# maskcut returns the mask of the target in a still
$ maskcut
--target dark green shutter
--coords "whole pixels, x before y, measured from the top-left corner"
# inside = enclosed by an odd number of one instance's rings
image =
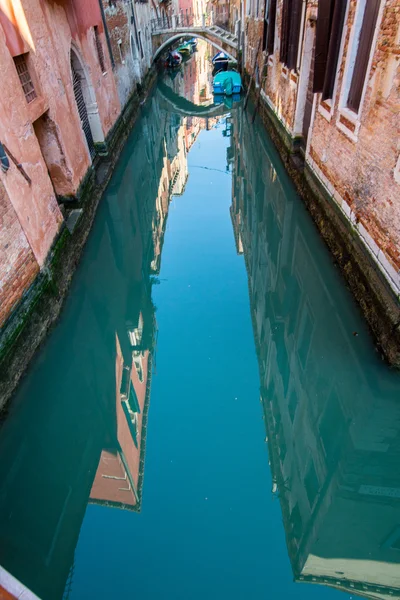
[[[276,0],[270,0],[269,12],[268,23],[268,30],[266,43],[266,47],[268,54],[273,54],[274,48],[275,29],[276,19]]]
[[[314,93],[323,91],[327,62],[330,36],[333,12],[334,5],[333,0],[319,0],[318,9],[316,33],[315,52],[314,68],[313,91]]]
[[[367,0],[364,15],[359,41],[356,59],[347,103],[348,107],[357,112],[358,112],[365,81],[370,54],[380,5],[380,0]]]
[[[289,69],[296,69],[297,65],[297,58],[299,46],[300,37],[300,33],[302,10],[302,0],[292,0],[292,5],[291,9],[289,30],[288,41],[288,51],[287,60],[286,64]]]
[[[291,15],[292,0],[283,0],[282,9],[281,37],[280,50],[280,61],[286,65],[287,61],[288,53],[289,33],[290,13]]]
[[[335,80],[342,36],[347,3],[347,0],[335,0],[333,14],[329,45],[325,75],[322,93],[322,100],[331,99],[333,95]]]
[[[131,381],[130,385],[129,396],[129,405],[132,411],[137,413],[141,413],[140,408],[136,393],[133,385]]]
[[[274,39],[276,16],[276,0],[269,0],[271,1],[266,0],[265,5],[264,19],[263,42],[263,50],[266,50],[268,54],[273,54],[274,44]]]

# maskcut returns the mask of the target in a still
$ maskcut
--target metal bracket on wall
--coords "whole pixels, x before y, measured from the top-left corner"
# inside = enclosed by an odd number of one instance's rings
[[[21,163],[19,163],[4,143],[2,145],[6,153],[14,164],[21,174],[25,179],[30,186],[32,184],[31,179],[23,168]]]

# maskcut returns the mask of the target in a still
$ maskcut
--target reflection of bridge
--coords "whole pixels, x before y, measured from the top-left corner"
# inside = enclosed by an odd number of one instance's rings
[[[174,26],[170,23],[162,19],[155,19],[152,23],[152,32],[153,38],[157,36],[161,43],[155,52],[153,58],[154,62],[161,54],[165,50],[176,41],[182,38],[190,38],[194,37],[205,40],[213,45],[217,50],[225,52],[232,61],[236,62],[238,44],[238,40],[236,35],[221,28],[215,25],[208,26],[204,25],[185,26],[178,21]]]
[[[184,98],[175,92],[167,85],[160,80],[158,87],[162,101],[168,105],[168,109],[183,117],[189,116],[206,118],[209,117],[214,117],[221,116],[231,111],[223,103],[217,105],[213,104],[208,106],[200,106]]]

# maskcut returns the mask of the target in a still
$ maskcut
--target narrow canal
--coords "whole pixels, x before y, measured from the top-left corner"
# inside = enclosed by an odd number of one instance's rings
[[[102,203],[60,320],[25,376],[0,431],[0,564],[45,600],[72,599],[209,600],[369,598],[400,597],[400,378],[383,363],[354,302],[262,127],[238,107],[213,107],[208,46],[199,44],[198,52],[174,78],[164,78],[148,100],[127,143]]]

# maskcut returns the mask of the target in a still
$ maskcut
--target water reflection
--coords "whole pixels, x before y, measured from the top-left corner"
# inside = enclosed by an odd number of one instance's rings
[[[152,288],[160,272],[163,243],[171,197],[183,194],[188,177],[187,155],[201,129],[212,126],[203,119],[170,114],[157,91],[147,103],[139,124],[129,140],[103,201],[80,268],[74,280],[68,301],[59,323],[21,386],[0,435],[0,563],[43,599],[68,597],[73,570],[75,549],[88,503],[139,512],[142,506],[147,423],[157,330]],[[192,80],[191,71],[185,70],[183,80],[187,93]],[[191,101],[203,92],[193,89]],[[193,65],[205,58],[200,52]]]
[[[272,492],[281,505],[289,556],[296,581],[320,583],[370,598],[400,597],[400,421],[399,378],[379,361],[365,327],[308,216],[295,194],[269,140],[257,124],[252,126],[240,109],[222,117],[227,108],[212,103],[207,44],[199,44],[199,50],[174,79],[164,80],[148,102],[120,160],[103,201],[61,319],[20,388],[9,416],[0,431],[0,563],[45,600],[86,594],[73,580],[76,549],[88,504],[101,504],[109,512],[95,523],[107,526],[110,513],[123,516],[131,536],[120,549],[111,539],[111,551],[131,562],[135,545],[143,579],[149,580],[145,565],[166,575],[185,597],[209,597],[263,598],[270,587],[278,598],[281,589],[297,598],[312,597],[312,588],[297,585],[293,593],[284,569],[286,557],[277,553],[275,524],[267,520],[275,507],[263,504],[264,465],[247,412],[257,399],[245,392],[258,384],[245,378],[252,371],[251,337],[246,347],[244,313],[248,310],[237,289],[238,272],[225,257],[232,250],[229,227],[223,229],[224,205],[219,202],[233,171],[231,217],[237,254],[245,256],[252,318],[260,372],[261,392],[272,478]],[[210,155],[210,144],[192,165],[199,191],[191,201],[201,205],[201,225],[190,223],[191,213],[185,196],[186,220],[181,220],[175,258],[185,250],[200,274],[196,301],[183,296],[188,288],[178,273],[169,301],[189,312],[185,336],[174,322],[168,342],[171,376],[162,381],[180,394],[162,413],[158,436],[169,426],[176,435],[166,434],[163,443],[174,447],[177,469],[154,476],[147,504],[153,505],[146,518],[145,467],[151,385],[156,363],[157,325],[152,286],[160,283],[161,260],[171,198],[183,194],[189,181],[188,154],[202,131],[218,125],[224,157]],[[188,448],[193,441],[176,406],[188,406],[193,399],[192,428],[200,424],[200,450]],[[168,521],[187,552],[185,558],[169,546],[171,530],[161,528]],[[193,587],[195,545],[205,577]],[[153,548],[139,546],[147,535],[163,558],[163,565],[151,560]],[[176,580],[164,552],[169,551],[182,562]],[[203,377],[200,401],[192,388],[195,377]],[[199,189],[202,176],[211,186],[213,171],[219,171],[215,186]],[[150,587],[146,597],[159,598],[165,591]],[[204,245],[191,245],[195,228]],[[240,579],[235,579],[233,564],[240,565]],[[232,340],[219,339],[233,329]],[[224,241],[214,248],[209,239]],[[81,572],[89,565],[81,559]],[[238,356],[241,373],[235,373]],[[200,196],[206,188],[211,198]]]
[[[236,112],[232,142],[235,152],[231,215],[237,252],[244,254],[248,276],[252,318],[260,371],[262,401],[273,482],[273,492],[280,500],[290,561],[296,581],[323,584],[370,598],[400,597],[400,412],[399,377],[382,364],[344,286],[302,205],[291,191],[287,176],[264,132]]]

